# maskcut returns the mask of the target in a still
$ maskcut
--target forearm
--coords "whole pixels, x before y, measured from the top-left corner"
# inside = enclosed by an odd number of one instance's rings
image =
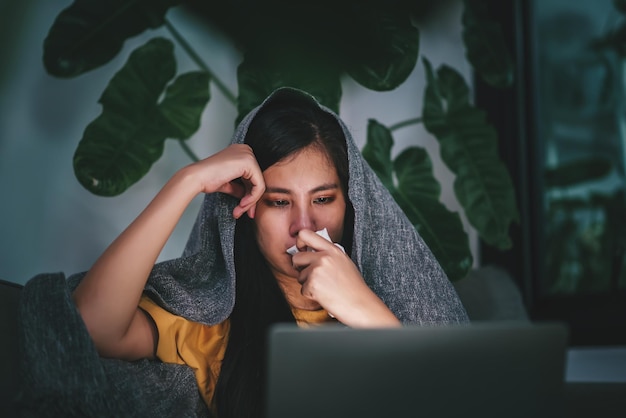
[[[146,208],[107,249],[91,268],[75,291],[73,297],[79,311],[96,345],[113,343],[122,339],[128,330],[135,315],[140,297],[151,270],[164,246],[187,206],[198,193],[197,181],[184,168],[170,180]]]

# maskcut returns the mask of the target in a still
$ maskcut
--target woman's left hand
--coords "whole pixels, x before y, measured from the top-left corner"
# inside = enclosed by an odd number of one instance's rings
[[[368,287],[356,266],[341,248],[310,230],[301,230],[298,234],[296,244],[299,249],[308,249],[314,251],[302,251],[295,254],[292,259],[294,267],[300,272],[298,280],[302,287],[302,295],[317,302],[340,322],[351,327],[366,327],[399,326],[400,322],[379,297]]]

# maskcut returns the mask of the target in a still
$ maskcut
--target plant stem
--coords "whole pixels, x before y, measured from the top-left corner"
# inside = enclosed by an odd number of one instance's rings
[[[166,18],[165,20],[165,25],[171,34],[188,54],[193,61],[203,70],[207,72],[217,87],[228,100],[234,105],[237,103],[236,97],[227,87],[210,69],[186,40]]]
[[[391,131],[393,131],[415,124],[422,123],[423,121],[424,120],[420,117],[419,117],[407,120],[395,124],[387,128]]]
[[[185,140],[179,140],[179,142],[181,146],[185,153],[189,156],[191,160],[195,162],[199,161],[199,159],[195,153],[191,149],[188,145]]]

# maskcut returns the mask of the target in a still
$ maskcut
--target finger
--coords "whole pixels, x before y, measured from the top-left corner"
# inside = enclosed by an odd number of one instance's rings
[[[244,186],[240,183],[236,181],[232,181],[227,183],[226,183],[220,187],[217,191],[223,193],[224,193],[237,198],[243,198],[245,194],[245,190]]]
[[[315,301],[319,303],[315,297],[314,293],[308,285],[306,280],[305,280],[301,282],[302,286],[300,291],[302,295],[303,296],[308,299],[311,300]],[[323,306],[321,303],[319,304]]]
[[[298,231],[298,235],[296,240],[296,244],[299,250],[310,249],[317,251],[329,250],[334,246],[332,242],[314,232],[310,230],[304,230]]]
[[[242,199],[242,204],[243,206],[255,203],[259,200],[265,191],[265,184],[263,175],[258,165],[254,164],[245,170],[241,177],[241,181],[246,190],[246,194]]]
[[[254,218],[256,211],[256,205],[258,201],[262,196],[264,192],[265,188],[264,182],[256,186],[252,186],[249,190],[241,199],[238,206],[234,209],[233,215],[238,218],[245,213],[248,213],[248,216],[252,219]]]
[[[314,257],[311,256],[315,253],[307,252],[298,252],[292,256],[292,264],[294,268],[298,271],[302,273],[303,269],[309,266],[314,261]]]
[[[256,212],[256,203],[255,205],[251,206],[246,213],[247,213],[250,219],[254,219]]]
[[[256,204],[247,205],[243,206],[240,204],[233,209],[233,216],[237,219],[241,217],[244,213],[247,213],[250,219],[254,219],[254,218],[256,211]]]
[[[296,253],[292,257],[292,264],[295,270],[299,272],[298,281],[302,284],[312,276],[323,264],[321,261],[323,257],[328,257],[330,256],[326,253],[315,251],[305,251]]]
[[[259,169],[258,172],[249,178],[244,180],[245,187],[247,192],[245,196],[242,199],[242,203],[245,205],[257,204],[255,203],[261,198],[265,191],[265,184],[264,179]]]
[[[217,191],[227,194],[236,198],[240,198],[241,199],[239,203],[233,210],[233,216],[236,220],[244,213],[249,209],[249,205],[242,205],[243,198],[245,197],[245,189],[243,185],[240,181],[234,180],[221,186]]]

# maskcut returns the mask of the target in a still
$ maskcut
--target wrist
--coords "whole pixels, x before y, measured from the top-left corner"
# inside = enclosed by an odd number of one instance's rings
[[[385,306],[368,310],[365,316],[360,317],[359,321],[352,327],[356,328],[383,328],[400,327],[402,324],[394,314]]]
[[[352,319],[351,324],[346,324],[354,328],[375,328],[398,327],[402,325],[398,318],[395,315],[379,297],[375,296],[373,299],[366,303],[360,304],[360,307],[355,310],[356,315]]]
[[[191,200],[204,191],[203,186],[197,171],[193,164],[182,168],[175,173],[165,187],[174,189],[190,200]]]

